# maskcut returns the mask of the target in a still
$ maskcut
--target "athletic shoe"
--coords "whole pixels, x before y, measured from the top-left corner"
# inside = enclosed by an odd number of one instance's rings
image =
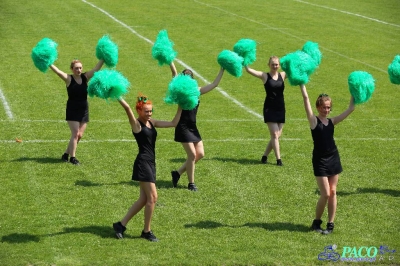
[[[176,186],[177,188],[177,184],[180,178],[180,176],[178,172],[176,171],[171,171],[172,181],[174,189]]]
[[[116,222],[118,223],[113,223],[113,228],[115,232],[116,237],[119,239],[123,239],[123,234],[126,229],[127,228],[120,223],[122,222]]]
[[[61,158],[62,161],[67,162],[68,162],[68,160],[69,154],[65,153],[64,153]]]
[[[80,163],[75,157],[71,157],[70,159],[70,163],[74,164],[75,165],[79,165]]]
[[[267,156],[262,156],[261,161],[261,163],[266,164],[267,162]]]
[[[277,159],[277,166],[283,166],[283,164],[281,160],[282,159]]]
[[[311,230],[315,231],[319,233],[322,233],[323,231],[321,227],[322,221],[320,220],[315,219],[314,221],[313,219],[313,222],[311,226]]]
[[[323,230],[322,233],[323,234],[325,235],[330,234],[333,232],[334,227],[334,223],[329,223],[328,221],[326,230]]]
[[[146,232],[146,233],[143,231],[142,230],[141,237],[142,238],[146,239],[152,242],[157,242],[159,241],[156,237],[152,232],[153,231]]]
[[[193,183],[189,183],[188,186],[188,190],[193,191],[197,191],[198,190],[195,184]]]

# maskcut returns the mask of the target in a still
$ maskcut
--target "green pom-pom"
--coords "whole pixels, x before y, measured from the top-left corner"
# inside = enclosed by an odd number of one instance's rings
[[[301,50],[311,56],[314,60],[317,66],[320,64],[322,56],[322,54],[319,49],[318,43],[317,43],[309,41],[308,42],[307,41]]]
[[[112,41],[108,35],[105,35],[99,39],[96,48],[96,57],[100,60],[102,59],[108,67],[114,67],[117,65],[118,61],[118,46]]]
[[[357,104],[365,103],[369,100],[373,93],[375,88],[375,81],[372,76],[372,75],[366,72],[362,71],[354,71],[349,75],[348,79],[348,83],[350,92],[354,99],[354,103]]]
[[[200,93],[197,81],[188,75],[180,74],[175,76],[169,84],[166,96],[164,99],[165,103],[170,104],[177,104],[184,110],[190,110],[194,109],[197,105],[199,100]]]
[[[236,77],[240,77],[242,74],[243,61],[243,57],[240,56],[236,53],[232,51],[228,50],[223,50],[218,56],[217,60],[220,66],[226,70],[227,70],[227,72]]]
[[[298,85],[307,84],[309,80],[309,76],[314,72],[317,67],[315,60],[311,56],[306,53],[302,51],[295,51],[297,52],[290,53],[281,58],[280,62],[282,70],[284,70],[288,77],[290,84],[294,86]]]
[[[115,70],[104,69],[96,72],[90,80],[88,84],[88,95],[91,97],[95,96],[103,99],[107,99],[118,100],[124,95],[128,93],[128,89],[130,85],[129,81],[119,72]]]
[[[36,46],[32,49],[31,57],[33,61],[35,66],[42,72],[46,72],[48,70],[49,66],[53,64],[57,59],[58,55],[57,48],[57,43],[52,40],[48,38],[44,38],[38,42]]]
[[[391,83],[396,84],[400,84],[400,55],[396,55],[394,58],[394,59],[388,68],[388,72]]]
[[[256,59],[256,43],[254,40],[250,39],[241,39],[234,45],[233,50],[236,53],[240,56],[243,57],[243,66],[247,66],[253,63]]]
[[[168,34],[166,30],[161,30],[158,35],[156,40],[152,48],[152,57],[157,60],[158,60],[158,64],[161,66],[165,64],[166,65],[170,65],[176,57],[177,53],[173,48],[174,43],[170,41],[168,37]]]

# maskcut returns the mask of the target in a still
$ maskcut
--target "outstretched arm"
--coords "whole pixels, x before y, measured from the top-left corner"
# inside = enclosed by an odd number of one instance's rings
[[[344,112],[337,116],[331,119],[333,124],[335,125],[341,122],[342,121],[355,110],[355,107],[354,100],[353,96],[351,96],[349,106]]]
[[[60,70],[53,64],[51,66],[50,64],[50,69],[55,73],[66,83],[68,82],[68,74]]]
[[[217,76],[214,81],[210,84],[200,88],[200,94],[204,94],[210,91],[216,87],[217,87],[223,75],[225,69],[221,68]]]
[[[171,61],[170,67],[172,75],[172,77],[175,77],[177,75],[177,71],[175,66],[173,61],[172,63]]]
[[[127,102],[121,98],[121,99],[118,100],[121,105],[124,109],[127,115],[133,132],[136,133],[140,132],[141,130],[141,126],[137,119],[135,117],[132,111],[132,110]]]
[[[173,119],[174,120],[168,121],[157,120],[151,119],[151,121],[155,127],[164,128],[172,127],[176,127],[176,126],[178,123],[179,122],[182,111],[182,109],[178,106],[177,112],[176,113]]]
[[[309,122],[311,130],[312,129],[316,128],[317,122],[316,116],[314,116],[310,103],[308,94],[305,85],[300,85],[301,92],[303,97],[304,107],[306,112],[307,118]]]
[[[88,80],[93,77],[94,73],[102,68],[102,67],[104,63],[104,61],[105,60],[101,59],[92,70],[89,71],[85,74]]]
[[[245,68],[246,72],[257,78],[261,79],[263,83],[263,84],[267,81],[267,77],[265,73],[261,71],[255,70],[247,66],[245,66]]]

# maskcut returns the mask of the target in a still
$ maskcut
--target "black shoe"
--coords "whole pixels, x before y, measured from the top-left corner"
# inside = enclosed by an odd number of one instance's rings
[[[177,188],[177,184],[180,178],[180,176],[178,172],[176,171],[171,171],[172,181],[174,189],[176,186]]]
[[[68,159],[69,155],[70,154],[64,153],[61,158],[62,161],[67,162],[68,162],[68,161],[69,157]]]
[[[325,235],[330,234],[333,232],[334,227],[334,223],[329,223],[328,221],[326,230],[323,230],[322,233],[323,234]]]
[[[283,166],[283,164],[281,160],[282,159],[277,159],[277,166]]]
[[[141,237],[142,238],[146,239],[152,242],[157,242],[159,241],[156,237],[152,232],[153,231],[150,231],[146,233],[143,231],[142,230]]]
[[[81,163],[75,158],[77,157],[71,157],[70,159],[70,163],[75,164],[73,165],[78,165]]]
[[[126,229],[127,228],[120,223],[122,222],[116,222],[118,223],[113,223],[113,228],[115,232],[116,237],[119,239],[123,239],[123,234]]]
[[[267,162],[267,156],[265,156],[263,155],[261,159],[261,163],[266,164]]]
[[[314,221],[313,219],[313,222],[311,226],[311,230],[315,231],[319,233],[322,233],[323,231],[321,227],[322,221],[320,220],[315,219]]]
[[[188,190],[193,191],[197,191],[198,190],[195,184],[193,183],[189,183],[188,186]]]

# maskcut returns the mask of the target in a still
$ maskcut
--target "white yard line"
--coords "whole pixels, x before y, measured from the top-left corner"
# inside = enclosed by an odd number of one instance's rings
[[[2,89],[0,86],[0,98],[1,100],[6,113],[9,119],[14,119],[13,114],[5,97],[2,91]]]

